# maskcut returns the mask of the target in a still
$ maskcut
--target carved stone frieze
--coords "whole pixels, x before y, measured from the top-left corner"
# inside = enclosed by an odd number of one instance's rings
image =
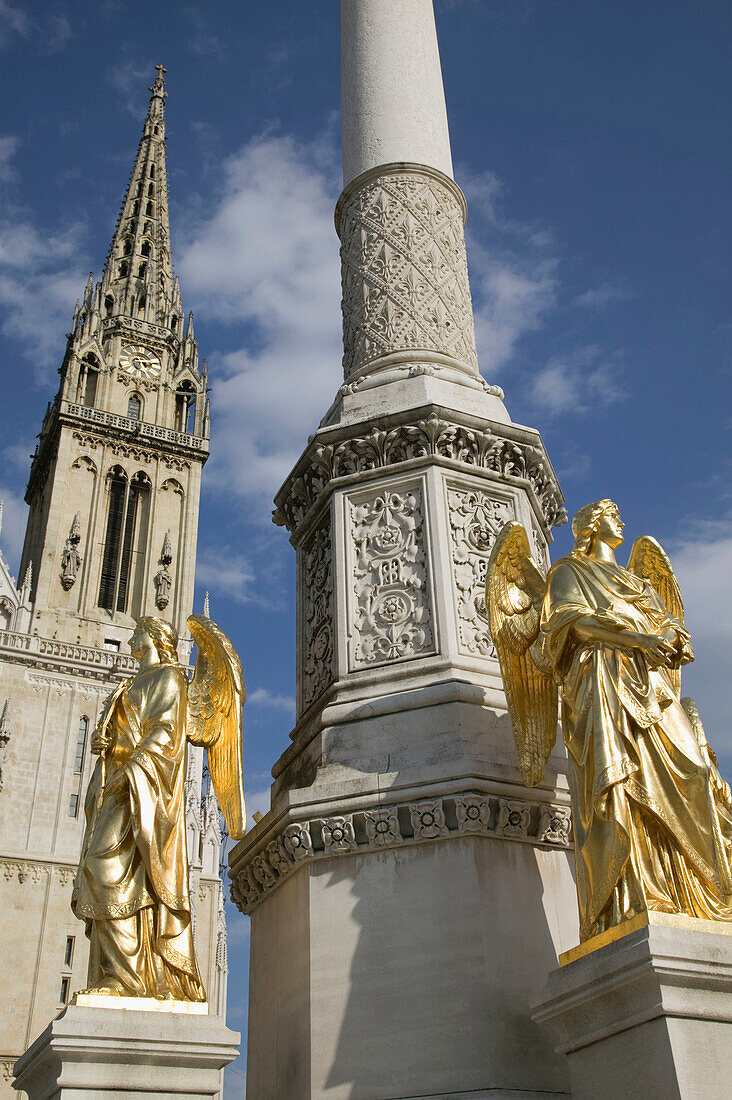
[[[352,670],[434,652],[421,501],[421,490],[416,486],[401,492],[384,490],[367,501],[351,502],[351,526],[355,555],[353,583],[354,601],[353,632],[350,642],[349,664]]]
[[[327,517],[301,551],[302,559],[302,608],[300,658],[302,662],[300,694],[300,708],[302,712],[320,696],[333,680],[335,663],[333,599],[333,568],[329,517]]]
[[[410,460],[435,456],[463,464],[469,467],[490,470],[505,480],[526,483],[535,496],[547,527],[563,525],[567,519],[561,491],[538,439],[535,445],[506,438],[487,428],[478,428],[460,424],[433,413],[423,419],[397,425],[389,429],[374,427],[364,435],[326,444],[315,440],[277,498],[277,507],[273,515],[274,522],[295,532],[308,512],[335,479],[381,468],[391,467]]]
[[[496,658],[496,652],[489,631],[489,623],[485,605],[485,577],[490,554],[497,535],[506,522],[514,518],[514,510],[511,503],[496,498],[481,489],[448,487],[447,493],[456,602],[460,650],[465,653]]]
[[[456,359],[478,374],[477,359],[464,239],[464,208],[454,184],[436,173],[412,171],[383,173],[354,190],[340,202],[337,216],[341,243],[344,378],[381,356],[404,350],[428,350]]]
[[[343,857],[355,852],[377,851],[471,836],[493,837],[505,841],[569,848],[571,841],[571,815],[569,807],[501,797],[473,790],[453,795],[402,804],[394,804],[288,824],[262,847],[234,862],[230,870],[232,900],[246,914],[254,910],[268,892],[274,889],[298,867],[323,858]]]

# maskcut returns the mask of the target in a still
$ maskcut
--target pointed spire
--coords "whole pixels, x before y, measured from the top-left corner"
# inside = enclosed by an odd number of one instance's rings
[[[156,324],[169,325],[176,302],[171,258],[165,144],[165,69],[159,64],[156,77],[150,88],[151,98],[135,162],[120,213],[102,279],[102,294],[105,300],[112,297],[114,311]]]
[[[188,319],[186,331],[185,335],[186,339],[195,340],[194,324],[193,319],[193,311],[190,311],[188,315]]]
[[[83,306],[84,310],[90,309],[92,305],[93,287],[93,272],[90,271],[85,289],[83,300]]]
[[[209,593],[207,590],[205,593],[203,607],[203,614],[206,618],[210,618],[210,608]]]

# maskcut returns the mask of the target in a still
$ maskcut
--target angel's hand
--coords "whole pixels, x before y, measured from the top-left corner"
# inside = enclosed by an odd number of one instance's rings
[[[626,645],[629,641],[632,647],[643,653],[651,668],[664,667],[670,667],[676,652],[675,646],[664,637],[659,635],[638,633],[632,638],[626,638]]]
[[[103,755],[111,744],[111,741],[109,737],[100,735],[95,732],[92,739],[91,746],[91,752],[96,755]]]

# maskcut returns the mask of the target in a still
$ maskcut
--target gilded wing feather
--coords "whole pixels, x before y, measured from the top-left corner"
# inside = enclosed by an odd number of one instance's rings
[[[527,534],[521,523],[511,521],[503,527],[494,545],[486,573],[486,602],[492,638],[497,650],[512,727],[519,766],[525,783],[533,787],[541,781],[557,735],[558,705],[558,690],[552,674],[537,664],[540,659],[536,644],[539,634],[541,608],[546,588],[546,579],[531,556]]]
[[[639,536],[633,544],[627,568],[638,576],[648,581],[658,594],[665,605],[669,613],[684,624],[684,607],[679,587],[670,560],[661,545],[651,536]],[[668,670],[676,693],[680,695],[681,683],[681,673],[679,667]]]
[[[243,784],[242,757],[242,709],[245,693],[241,663],[227,636],[213,621],[202,615],[194,614],[188,618],[187,623],[197,647],[197,656],[194,675],[188,691],[187,737],[192,743],[206,746],[211,780],[231,837],[237,840],[244,836],[246,823]]]

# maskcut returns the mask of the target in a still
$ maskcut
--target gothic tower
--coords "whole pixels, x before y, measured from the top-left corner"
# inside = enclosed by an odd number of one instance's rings
[[[99,707],[109,690],[136,667],[125,648],[136,616],[158,613],[171,621],[181,636],[180,658],[185,661],[191,649],[185,622],[192,609],[201,472],[209,450],[209,415],[205,360],[201,369],[191,313],[185,323],[179,286],[172,267],[166,166],[164,69],[159,65],[139,147],[101,280],[95,284],[91,275],[76,310],[60,370],[60,387],[46,414],[31,467],[26,497],[30,509],[20,569],[21,585],[16,587],[0,558],[0,754],[3,758],[0,797],[0,925],[7,992],[0,1048],[5,1094],[10,1095],[9,1067],[86,978],[87,946],[82,927],[68,907],[83,831],[83,796],[93,764],[88,747]],[[215,799],[202,797],[202,749],[190,750],[186,808],[196,944],[212,1012],[224,1013],[226,982],[225,934],[218,866],[220,837]]]
[[[531,1019],[530,1007],[560,952],[577,937],[566,760],[558,749],[540,786],[527,790],[518,773],[500,672],[485,613],[484,575],[495,536],[507,519],[520,519],[531,536],[535,556],[546,564],[553,526],[565,520],[562,495],[539,432],[512,422],[500,391],[479,374],[464,238],[466,203],[453,172],[432,0],[342,0],[343,191],[335,209],[341,246],[344,378],[330,408],[276,498],[275,521],[287,527],[297,556],[297,720],[289,747],[273,767],[272,808],[231,853],[232,897],[252,919],[247,1085],[250,1098],[380,1098],[557,1097],[569,1091],[563,1064]]]

